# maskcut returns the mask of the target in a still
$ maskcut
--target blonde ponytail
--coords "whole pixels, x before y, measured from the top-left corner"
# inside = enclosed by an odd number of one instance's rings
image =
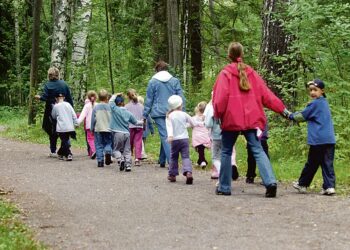
[[[243,63],[238,61],[237,66],[239,72],[240,84],[239,86],[242,91],[249,91],[251,87],[249,82],[247,76],[245,69],[246,69],[246,65]]]

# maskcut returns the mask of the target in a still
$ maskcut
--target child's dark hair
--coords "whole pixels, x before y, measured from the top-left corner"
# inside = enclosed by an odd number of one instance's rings
[[[129,99],[130,100],[134,102],[134,103],[138,103],[137,93],[135,89],[130,89],[127,91],[127,95]]]
[[[236,42],[232,42],[229,46],[228,51],[228,56],[231,61],[237,63],[237,68],[239,72],[240,84],[239,86],[242,91],[248,91],[250,90],[250,86],[245,70],[247,66],[247,65],[242,62],[243,51],[243,47],[240,43]]]
[[[95,91],[91,90],[87,92],[87,97],[93,104],[96,100],[97,98],[97,93]],[[91,101],[92,97],[96,97],[95,98]]]
[[[107,101],[108,99],[109,94],[105,89],[101,89],[98,94],[98,97],[100,101]]]

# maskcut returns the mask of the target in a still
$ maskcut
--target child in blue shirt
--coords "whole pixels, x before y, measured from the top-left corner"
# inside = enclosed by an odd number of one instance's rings
[[[309,103],[303,111],[294,113],[289,116],[290,119],[299,122],[306,121],[308,130],[307,141],[308,145],[310,145],[307,162],[305,164],[304,168],[298,181],[293,184],[293,187],[301,193],[306,193],[306,189],[310,186],[313,178],[316,173],[319,166],[321,165],[323,180],[323,186],[321,194],[326,195],[331,195],[335,194],[335,175],[333,166],[335,146],[335,134],[330,109],[324,91],[325,86],[324,82],[318,79],[309,82],[308,87],[310,95],[313,100]]]

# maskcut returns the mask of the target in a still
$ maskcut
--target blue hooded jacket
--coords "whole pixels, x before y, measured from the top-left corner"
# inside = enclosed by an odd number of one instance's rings
[[[182,97],[183,101],[183,110],[185,110],[185,98],[183,94],[183,91],[181,87],[180,82],[177,78],[172,76],[168,71],[160,71],[153,76],[149,82],[147,89],[146,98],[143,115],[144,118],[148,117],[149,114],[152,118],[165,117],[168,110],[168,98],[173,95],[178,95]]]

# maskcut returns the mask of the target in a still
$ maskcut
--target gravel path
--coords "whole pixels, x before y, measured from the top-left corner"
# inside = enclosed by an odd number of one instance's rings
[[[26,143],[0,138],[0,188],[14,191],[6,196],[18,204],[24,211],[24,219],[37,234],[37,238],[53,249],[299,249],[350,249],[350,199],[343,197],[327,197],[316,194],[299,195],[289,185],[279,184],[277,199],[264,199],[264,188],[258,184],[251,185],[245,184],[243,179],[233,183],[233,195],[227,197],[214,195],[215,181],[209,180],[210,172],[194,171],[194,185],[185,185],[183,177],[178,177],[177,183],[169,183],[166,179],[167,171],[154,165],[143,165],[128,173],[117,170],[115,165],[102,168],[96,168],[96,162],[88,159],[83,150],[73,149],[74,159],[71,163],[47,157],[47,146]]]

